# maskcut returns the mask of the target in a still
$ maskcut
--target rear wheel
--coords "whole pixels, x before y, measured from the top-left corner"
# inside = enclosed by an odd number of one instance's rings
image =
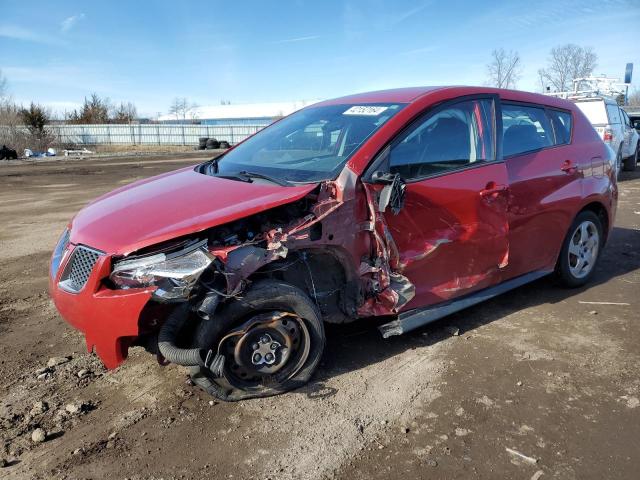
[[[593,276],[603,242],[602,222],[596,214],[590,211],[583,211],[575,219],[564,241],[556,269],[557,274],[562,284],[568,287],[576,287],[581,286],[588,282]]]
[[[627,171],[635,171],[637,166],[640,154],[640,144],[639,142],[636,146],[634,154],[630,156],[624,160],[624,170]]]
[[[196,335],[198,347],[220,353],[225,359],[221,377],[202,367],[193,367],[192,380],[204,390],[220,399],[230,401],[275,395],[297,388],[308,382],[319,362],[324,348],[325,338],[321,316],[316,306],[305,293],[290,284],[273,280],[266,280],[256,283],[240,298],[234,300],[222,309],[211,321],[203,321]]]
[[[622,169],[622,164],[623,160],[622,153],[622,146],[620,146],[616,156],[616,178],[618,177]]]

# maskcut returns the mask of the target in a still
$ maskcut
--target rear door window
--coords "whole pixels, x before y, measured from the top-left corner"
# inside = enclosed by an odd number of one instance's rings
[[[549,120],[546,115],[544,108],[513,104],[503,103],[502,108],[503,132],[503,156],[511,156],[542,149],[554,144],[552,127]]]
[[[549,109],[547,112],[554,130],[555,136],[555,145],[560,145],[569,144],[571,139],[572,119],[572,115],[568,112]]]
[[[495,151],[494,102],[491,98],[461,101],[442,108],[426,116],[415,123],[392,144],[390,151],[390,168],[392,173],[398,173],[407,180],[428,177],[496,160]]]

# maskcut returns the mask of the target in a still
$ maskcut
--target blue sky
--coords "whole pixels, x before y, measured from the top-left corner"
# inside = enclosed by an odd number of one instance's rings
[[[0,68],[8,79],[11,95],[20,102],[38,101],[58,110],[75,107],[92,91],[116,101],[134,101],[140,113],[150,116],[167,111],[172,98],[181,95],[201,105],[218,104],[222,98],[237,103],[319,99],[374,89],[419,85],[460,84],[483,84],[486,80],[486,66],[493,48],[517,49],[525,67],[518,88],[537,90],[537,69],[544,66],[551,47],[570,42],[594,48],[599,57],[597,72],[622,77],[626,62],[635,62],[635,85],[640,87],[640,50],[637,39],[640,28],[640,0],[556,0],[479,2],[470,0],[427,1],[383,0],[361,1],[190,1],[74,1],[0,0]]]

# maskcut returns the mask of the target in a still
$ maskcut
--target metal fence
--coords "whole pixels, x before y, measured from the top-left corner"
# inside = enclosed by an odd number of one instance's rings
[[[84,145],[110,144],[131,145],[198,145],[199,138],[204,137],[213,138],[235,144],[262,129],[265,125],[190,125],[168,124],[139,124],[127,125],[106,124],[102,125],[51,125],[47,127],[52,134],[56,136],[57,142]]]

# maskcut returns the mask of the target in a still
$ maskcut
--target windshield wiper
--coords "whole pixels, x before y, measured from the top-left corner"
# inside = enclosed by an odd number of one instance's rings
[[[242,176],[250,179],[255,178],[263,179],[277,184],[281,186],[289,186],[292,184],[285,180],[277,178],[257,172],[241,171],[238,172],[238,176]]]

